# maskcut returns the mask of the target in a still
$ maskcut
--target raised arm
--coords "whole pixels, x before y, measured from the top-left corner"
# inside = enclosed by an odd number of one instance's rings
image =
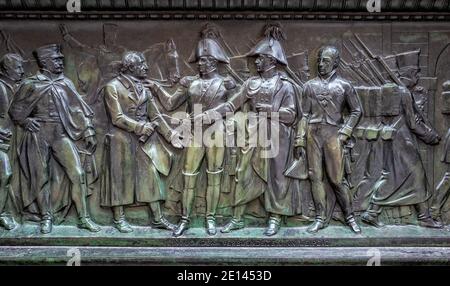
[[[177,132],[171,128],[164,117],[164,115],[160,112],[156,103],[153,97],[151,97],[148,103],[148,115],[151,122],[157,122],[156,131],[164,137],[166,141],[171,142],[173,138],[173,136],[177,134]]]
[[[216,107],[205,112],[206,115],[210,118],[220,117],[224,117],[228,113],[234,113],[249,99],[246,95],[246,89],[245,85],[241,87],[236,87],[232,89],[228,89],[227,91],[229,94],[229,98],[227,102],[223,103]]]
[[[191,84],[197,77],[190,76],[186,76],[180,80],[178,89],[172,95],[169,93],[161,86],[155,82],[151,81],[148,82],[148,86],[151,90],[158,98],[161,103],[166,110],[171,111],[176,109],[182,105],[188,98],[188,90]]]
[[[60,24],[60,28],[64,41],[68,43],[71,48],[73,48],[81,50],[81,51],[86,52],[90,54],[95,55],[97,54],[97,49],[94,48],[84,44],[79,41],[74,37],[70,34],[67,28],[64,24]]]

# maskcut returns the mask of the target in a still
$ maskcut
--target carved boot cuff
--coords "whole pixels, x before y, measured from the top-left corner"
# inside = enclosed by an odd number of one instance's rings
[[[182,216],[180,222],[180,223],[184,223],[182,222],[189,224],[190,222],[190,218],[186,216]]]
[[[183,171],[182,173],[184,177],[184,188],[187,189],[194,189],[195,187],[197,176],[199,173],[200,172],[192,173],[188,173]]]
[[[270,222],[272,222],[279,225],[280,223],[281,225],[281,217],[279,216],[270,216],[269,221]]]
[[[52,215],[50,214],[45,214],[42,216],[42,220],[48,220],[52,221],[53,219]]]
[[[315,219],[315,221],[323,223],[325,223],[325,218],[324,220],[322,216],[316,216]]]
[[[206,170],[207,174],[207,181],[208,186],[216,186],[220,185],[221,181],[222,173],[223,173],[223,169],[221,169],[214,171]]]
[[[118,220],[114,219],[113,222],[115,224],[120,224],[124,222],[125,220],[125,216],[121,216]]]
[[[417,218],[419,221],[424,220],[431,219],[432,217],[430,213],[419,213],[417,216]]]
[[[345,220],[347,224],[355,221],[355,219],[353,215],[349,215],[346,219],[345,217]]]

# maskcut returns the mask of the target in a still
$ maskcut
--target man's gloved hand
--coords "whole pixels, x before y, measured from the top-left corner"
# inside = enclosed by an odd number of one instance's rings
[[[178,149],[182,149],[184,147],[183,144],[183,138],[179,132],[175,131],[172,134],[171,138],[171,142],[172,146]]]
[[[29,118],[25,119],[25,124],[24,122],[23,127],[27,130],[31,132],[38,132],[40,129],[40,125],[36,119],[32,118]]]
[[[338,139],[342,146],[345,145],[345,144],[349,138],[350,137],[345,134],[341,133],[338,135]]]

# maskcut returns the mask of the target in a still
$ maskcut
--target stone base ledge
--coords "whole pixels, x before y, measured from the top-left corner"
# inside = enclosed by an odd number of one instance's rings
[[[378,248],[356,247],[248,247],[241,248],[235,247],[139,247],[135,248],[125,247],[94,247],[34,246],[30,247],[22,246],[7,247],[1,246],[0,251],[0,264],[7,265],[62,265],[73,264],[73,257],[75,253],[79,253],[80,265],[127,265],[180,266],[192,265],[197,266],[263,266],[334,265],[347,265],[366,266],[370,259],[372,266],[377,260],[382,265],[450,265],[450,248],[446,247],[382,247]]]
[[[134,227],[134,232],[125,234],[118,232],[115,228],[105,225],[99,233],[91,233],[73,226],[55,226],[52,233],[43,235],[39,232],[39,225],[29,223],[21,226],[11,231],[0,230],[0,246],[97,246],[120,247],[261,247],[281,247],[285,248],[296,247],[450,247],[450,232],[449,227],[442,229],[428,229],[412,225],[406,226],[389,226],[382,228],[377,228],[366,226],[362,226],[362,234],[356,235],[348,228],[344,226],[330,226],[316,234],[311,234],[306,231],[307,227],[283,227],[276,236],[269,237],[263,236],[264,228],[247,228],[226,234],[218,233],[214,236],[208,236],[203,228],[191,228],[182,237],[174,238],[169,231],[147,227]]]
[[[74,255],[79,254],[81,265],[118,264],[147,265],[207,265],[238,266],[257,265],[266,266],[279,265],[366,265],[371,258],[373,262],[379,261],[381,265],[450,265],[450,232],[448,227],[443,229],[428,229],[415,226],[388,226],[380,229],[363,226],[361,235],[354,234],[345,226],[330,226],[316,234],[308,234],[305,227],[282,228],[278,234],[272,237],[263,236],[264,228],[247,228],[227,234],[219,233],[215,236],[208,236],[203,228],[193,228],[188,230],[183,237],[173,238],[170,231],[155,229],[148,227],[135,227],[132,233],[124,234],[109,226],[104,226],[100,232],[94,233],[79,229],[74,226],[55,226],[52,233],[43,235],[39,231],[39,224],[29,224],[22,225],[11,231],[0,230],[0,264],[14,265],[47,264],[65,265]]]

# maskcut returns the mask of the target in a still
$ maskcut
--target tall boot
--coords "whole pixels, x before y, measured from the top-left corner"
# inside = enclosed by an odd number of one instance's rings
[[[379,221],[378,218],[382,210],[381,206],[371,203],[366,211],[361,215],[361,219],[364,223],[377,227],[382,227],[385,225]]]
[[[220,194],[220,190],[221,186],[220,186],[223,169],[216,171],[211,171],[207,170],[207,177],[208,175],[207,181],[208,187],[207,185],[206,200],[206,230],[209,235],[214,235],[217,233],[216,224],[216,212],[219,200]]]
[[[417,212],[417,218],[420,226],[424,227],[433,228],[442,228],[443,226],[442,224],[434,220],[431,216],[430,211],[426,202],[425,202],[414,205]]]
[[[10,212],[6,210],[7,201],[9,197],[10,191],[11,185],[10,187],[10,182],[11,176],[7,173],[1,178],[0,187],[0,225],[4,227],[6,230],[10,230],[14,229],[17,225],[13,217]]]
[[[235,206],[233,210],[233,217],[221,230],[222,233],[228,233],[232,231],[244,228],[244,221],[242,217],[243,217],[246,207],[245,203],[244,205]]]
[[[129,224],[126,220],[123,206],[116,206],[112,208],[113,212],[114,222],[115,227],[122,233],[129,233],[133,231],[132,227]]]
[[[345,178],[343,182],[337,186],[336,187],[336,199],[344,215],[346,224],[348,225],[353,232],[357,233],[361,233],[361,230],[356,221],[354,217],[351,201],[349,185],[346,179]]]
[[[279,231],[281,223],[281,215],[272,213],[270,215],[268,226],[265,231],[264,234],[264,235],[268,236],[272,236],[276,234]]]
[[[436,188],[435,195],[432,202],[431,209],[431,214],[433,218],[439,221],[441,221],[441,210],[447,199],[450,193],[450,172],[446,172]]]
[[[72,197],[72,201],[74,202],[79,218],[79,222],[78,227],[87,230],[91,232],[97,232],[101,230],[100,226],[93,222],[90,217],[88,213],[86,197],[86,192],[87,194],[86,187],[87,189],[86,183],[84,175],[80,183],[72,183],[72,187],[71,191]]]
[[[176,229],[176,225],[175,225],[171,223],[165,218],[161,209],[161,205],[159,201],[155,201],[157,202],[151,202],[150,204],[150,208],[153,216],[152,225],[155,228],[160,228],[169,230],[173,231]]]
[[[37,202],[41,215],[41,217],[40,230],[42,234],[46,234],[52,232],[53,220],[50,208],[50,193],[49,188],[45,187],[40,191],[37,196]]]
[[[199,172],[193,174],[189,173],[183,172],[184,178],[184,187],[182,201],[182,215],[181,220],[179,224],[173,232],[173,236],[177,237],[180,236],[189,228],[190,218],[194,205],[195,199],[195,189],[196,180]]]

